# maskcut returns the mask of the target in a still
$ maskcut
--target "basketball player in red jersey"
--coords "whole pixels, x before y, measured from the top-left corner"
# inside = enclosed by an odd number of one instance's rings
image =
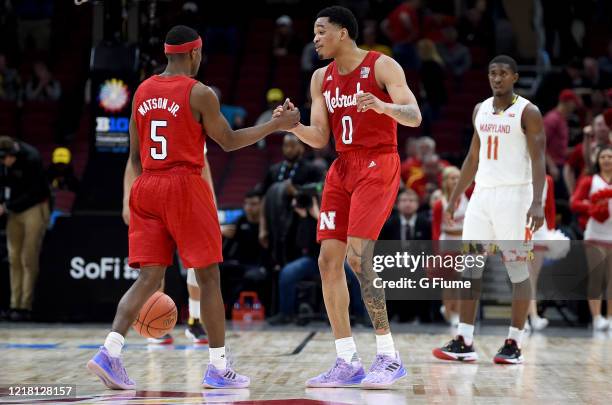
[[[193,79],[201,63],[202,40],[194,29],[184,26],[175,26],[168,32],[165,42],[165,52],[168,58],[168,64],[165,71],[144,81],[135,92],[130,123],[130,160],[137,177],[130,189],[129,263],[131,267],[140,268],[140,275],[120,301],[111,331],[96,356],[88,362],[88,368],[100,378],[107,387],[115,389],[133,389],[136,385],[127,375],[120,357],[125,335],[143,304],[159,288],[167,266],[171,265],[176,247],[185,266],[194,268],[201,293],[201,316],[209,335],[209,350],[210,360],[202,385],[208,388],[244,388],[250,384],[249,378],[238,374],[228,366],[225,355],[225,314],[220,287],[218,263],[222,260],[220,228],[211,190],[201,176],[205,138],[207,134],[225,150],[234,150],[254,143],[274,131],[292,129],[299,121],[299,112],[284,108],[275,118],[259,126],[233,131],[221,114],[218,100],[210,88]]]
[[[200,292],[195,274],[194,269],[185,269],[179,260],[179,266],[181,273],[186,272],[186,281],[189,298],[188,299],[188,309],[189,315],[187,327],[185,330],[185,336],[195,344],[208,344],[208,338],[200,320]],[[124,195],[122,213],[122,217],[125,224],[129,226],[129,197],[131,188],[137,176],[134,167],[128,158],[124,174]],[[201,175],[211,189],[216,207],[216,202],[213,181],[209,163],[206,154],[206,147],[205,145],[204,158],[204,165]],[[173,343],[174,339],[170,333],[158,338],[147,338],[148,344],[157,344],[164,345]],[[162,279],[162,284],[159,291],[164,292],[164,283]]]
[[[357,22],[350,10],[337,6],[323,9],[318,15],[314,25],[314,37],[315,49],[321,59],[335,59],[330,64],[317,70],[313,75],[311,83],[311,126],[298,125],[291,131],[305,143],[315,148],[323,148],[329,141],[331,128],[339,156],[332,165],[326,178],[319,221],[317,238],[321,243],[319,262],[325,304],[335,339],[337,359],[331,370],[307,381],[308,387],[341,387],[359,385],[365,388],[386,388],[406,374],[391,336],[383,288],[375,288],[372,281],[377,277],[367,260],[361,260],[367,243],[376,240],[394,204],[400,184],[400,161],[397,149],[397,123],[413,127],[420,126],[421,115],[415,98],[407,85],[404,73],[400,65],[391,58],[376,52],[360,50],[356,45]],[[366,375],[358,357],[349,322],[349,297],[343,266],[345,256],[359,280],[364,301],[375,329],[377,346],[377,357]],[[273,116],[283,114],[282,108],[278,108]]]

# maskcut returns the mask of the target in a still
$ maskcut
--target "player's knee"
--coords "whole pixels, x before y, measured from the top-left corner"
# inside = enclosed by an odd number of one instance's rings
[[[150,289],[155,290],[159,289],[164,275],[164,271],[146,270],[141,270],[137,280],[136,281]]]
[[[320,273],[322,281],[327,283],[332,282],[338,279],[342,276],[344,271],[342,263],[338,263],[338,261],[332,258],[321,255],[318,260],[319,268]]]
[[[326,272],[336,267],[338,267],[338,259],[332,255],[327,253],[321,252],[321,253],[318,258],[318,266],[321,273]]]
[[[507,269],[510,280],[514,284],[522,283],[529,278],[529,272],[528,263],[524,261],[517,261],[515,262],[506,262],[505,265]]]
[[[216,265],[203,269],[194,269],[199,287],[203,289],[210,286],[214,286],[220,284],[220,280],[219,269],[217,265]]]
[[[347,257],[347,261],[350,267],[354,272],[358,274],[362,272],[362,261],[361,257],[354,255],[348,255]]]

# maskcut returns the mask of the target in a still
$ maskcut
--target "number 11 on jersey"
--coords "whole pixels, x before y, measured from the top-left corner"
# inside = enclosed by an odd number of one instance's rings
[[[497,160],[498,158],[498,154],[499,136],[489,135],[487,138],[487,159],[492,160],[490,159]]]

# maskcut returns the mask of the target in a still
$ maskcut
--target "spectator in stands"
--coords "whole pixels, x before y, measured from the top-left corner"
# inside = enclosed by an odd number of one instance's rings
[[[612,39],[610,39],[608,43],[607,50],[607,54],[603,56],[601,56],[598,60],[599,67],[603,74],[604,73],[612,76]]]
[[[71,163],[71,153],[69,149],[64,147],[57,147],[52,154],[52,162],[47,171],[47,178],[51,187],[52,191],[61,190],[65,190],[75,192],[77,192],[79,188],[79,181],[74,174],[74,169]]]
[[[422,163],[422,170],[409,177],[406,183],[406,187],[415,191],[419,197],[421,208],[428,210],[430,198],[435,191],[441,187],[442,175],[442,170],[445,166],[437,154],[431,154],[424,157]]]
[[[25,91],[25,96],[28,101],[58,101],[61,95],[61,84],[55,79],[53,77],[47,66],[44,62],[39,61],[34,63],[33,68],[33,75],[26,84]]]
[[[487,11],[487,0],[476,0],[473,7],[469,9],[460,17],[457,25],[458,29],[459,41],[468,46],[474,46],[488,48],[493,44],[493,39],[491,33],[493,30],[493,19],[486,15]]]
[[[265,267],[266,263],[266,252],[260,245],[258,241],[262,199],[261,190],[256,188],[246,193],[243,204],[244,214],[237,219],[236,223],[222,226],[222,234],[226,241],[224,245],[224,261],[221,266],[223,294],[229,303],[235,302],[242,290],[256,290],[265,307],[269,308],[269,293],[265,284],[268,279],[268,275]]]
[[[363,43],[359,46],[361,49],[374,51],[379,52],[388,56],[392,56],[392,51],[390,47],[384,44],[380,44],[377,40],[377,28],[376,24],[369,24],[364,26],[363,33]]]
[[[292,214],[291,199],[296,196],[298,191],[297,186],[320,182],[322,178],[320,171],[307,160],[303,158],[304,150],[304,145],[296,136],[290,133],[285,133],[282,148],[284,160],[270,167],[264,179],[262,190],[265,196],[262,209],[262,218],[260,222],[260,230],[259,239],[261,244],[266,248],[270,248],[272,259],[276,265],[283,265],[286,261],[284,254],[284,243],[287,230],[288,219]]]
[[[393,211],[383,228],[381,232],[380,240],[397,240],[401,241],[420,240],[431,240],[432,235],[431,230],[431,224],[427,213],[418,213],[419,203],[419,196],[414,190],[407,188],[400,191],[398,195],[397,205],[397,209]]]
[[[279,313],[267,321],[273,325],[280,325],[294,322],[296,306],[297,286],[300,281],[307,279],[315,279],[319,277],[319,272],[317,260],[319,254],[320,246],[316,241],[317,223],[319,215],[319,205],[317,197],[306,194],[302,194],[292,199],[293,213],[287,235],[286,255],[289,260],[279,273]],[[345,273],[349,286],[350,301],[359,316],[363,316],[364,310],[361,298],[359,283],[355,275],[345,262]]]
[[[277,57],[282,57],[291,54],[299,54],[301,47],[299,41],[295,35],[293,28],[293,21],[288,15],[282,15],[276,19],[276,26],[273,38],[273,54]]]
[[[8,66],[6,55],[0,52],[0,100],[9,101],[18,101],[20,97],[21,85],[19,76],[16,70]]]
[[[526,328],[530,327],[536,331],[546,328],[549,322],[548,319],[539,316],[537,308],[537,301],[538,281],[540,272],[547,254],[551,254],[555,247],[559,246],[560,241],[569,239],[561,232],[556,230],[556,213],[553,178],[549,175],[546,176],[543,193],[543,202],[545,218],[544,224],[532,234],[532,239],[534,244],[533,257],[529,264],[531,286],[534,298],[531,302],[529,308],[528,322]]]
[[[459,203],[454,212],[453,221],[449,223],[444,220],[444,213],[448,205],[448,201],[453,190],[459,181],[460,171],[456,166],[450,166],[443,169],[442,176],[441,197],[432,204],[432,240],[461,240],[463,227],[463,222],[468,203],[468,198],[467,194],[463,194],[460,199]],[[458,291],[454,289],[444,289],[443,294],[442,306],[440,310],[445,320],[453,326],[459,325],[459,308]],[[445,279],[454,279],[456,274],[445,272],[443,274]],[[440,253],[446,253],[443,249]],[[444,245],[440,245],[444,250]]]
[[[606,89],[612,85],[609,79],[610,79],[609,75],[605,72],[601,72],[598,62],[595,58],[591,57],[586,57],[583,61],[583,68],[584,72],[585,84],[591,89]]]
[[[419,197],[414,190],[408,188],[399,191],[396,208],[391,214],[380,233],[379,240],[390,240],[401,241],[402,249],[410,249],[410,241],[421,240],[431,240],[431,224],[427,213],[418,213]],[[411,320],[416,316],[427,321],[431,318],[429,314],[430,304],[416,306],[406,305],[400,301],[391,301],[387,303],[390,313],[399,315],[400,321],[406,321]]]
[[[563,168],[563,175],[566,187],[571,195],[575,189],[576,180],[586,172],[590,172],[595,162],[595,157],[598,151],[601,147],[612,143],[612,131],[606,124],[603,114],[599,114],[593,120],[593,124],[584,128],[583,133],[583,141],[575,146],[569,156]]]
[[[559,95],[557,107],[547,113],[544,117],[543,122],[547,140],[546,151],[546,160],[548,172],[553,178],[555,182],[555,195],[559,198],[563,198],[568,196],[561,174],[568,154],[569,133],[569,129],[567,121],[569,117],[581,103],[579,98],[571,89],[565,89]]]
[[[246,110],[243,107],[224,104],[221,102],[222,98],[222,94],[219,88],[211,85],[211,89],[215,92],[220,103],[220,110],[223,115],[228,122],[232,129],[238,129],[244,127],[247,114]]]
[[[438,44],[438,50],[445,65],[450,71],[454,78],[456,83],[460,83],[464,74],[471,66],[471,57],[469,49],[464,45],[457,41],[458,35],[457,30],[453,27],[448,27],[443,30],[444,36],[444,40]]]
[[[423,39],[418,42],[418,52],[421,62],[419,72],[422,86],[421,93],[421,97],[423,121],[423,133],[427,135],[431,134],[432,123],[439,118],[441,107],[447,103],[447,93],[445,83],[445,78],[444,63],[437,50],[434,42],[428,39]]]
[[[410,178],[417,177],[422,175],[424,159],[432,155],[436,154],[436,144],[433,138],[428,136],[424,136],[416,139],[410,138],[406,141],[407,156],[401,165],[401,177],[404,183],[406,184]],[[439,160],[443,167],[450,165],[446,160],[440,159]]]
[[[280,104],[282,103],[284,98],[284,94],[282,90],[278,88],[272,88],[267,91],[266,96],[266,100],[268,105],[268,109],[260,114],[254,125],[259,125],[269,121],[272,117],[273,110]]]
[[[406,140],[405,145],[405,150],[406,156],[404,160],[404,162],[410,162],[414,161],[417,157],[418,153],[418,138],[412,137],[411,137]]]
[[[610,246],[612,239],[612,220],[610,216],[610,209],[612,194],[612,146],[608,145],[600,149],[597,155],[597,162],[592,176],[584,176],[579,182],[571,199],[571,207],[575,212],[587,214],[589,216],[584,235],[589,274],[589,284],[588,288],[589,306],[593,320],[593,330],[606,330],[612,320],[612,256]],[[607,290],[607,306],[607,320],[601,314],[602,293]]]
[[[421,20],[420,16],[421,0],[407,0],[400,3],[387,17],[381,24],[381,28],[383,32],[389,39],[393,46],[393,54],[396,60],[401,64],[404,69],[417,69],[419,65],[419,59],[417,54],[415,45],[421,34]]]
[[[583,64],[581,60],[576,58],[566,65],[561,72],[552,71],[545,74],[534,95],[534,101],[541,111],[546,112],[554,108],[557,102],[557,98],[563,89],[571,89],[585,86],[582,74]]]
[[[9,195],[0,207],[0,215],[6,214],[8,218],[6,229],[10,269],[11,294],[10,309],[8,316],[10,320],[18,321],[31,319],[34,289],[38,275],[39,267],[39,256],[43,239],[48,223],[50,214],[49,203],[50,192],[40,154],[34,147],[6,136],[0,136],[0,161],[4,167],[0,176],[0,186],[11,191],[0,193],[3,197]]]
[[[53,14],[54,1],[48,0],[22,0],[14,3],[16,3],[16,9],[18,16],[18,39],[21,50],[36,51],[45,51],[49,49],[49,42],[51,34],[51,18]]]

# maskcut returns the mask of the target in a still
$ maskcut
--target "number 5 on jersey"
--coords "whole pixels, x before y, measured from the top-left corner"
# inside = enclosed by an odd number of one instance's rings
[[[160,144],[161,152],[155,147],[150,148],[150,152],[151,156],[154,160],[164,160],[167,156],[167,141],[165,137],[157,133],[158,127],[167,127],[167,121],[157,120],[152,120],[150,128],[151,128],[150,136],[152,141]]]
[[[498,158],[498,154],[499,136],[489,135],[487,138],[487,159],[492,160],[490,159],[497,160]]]

